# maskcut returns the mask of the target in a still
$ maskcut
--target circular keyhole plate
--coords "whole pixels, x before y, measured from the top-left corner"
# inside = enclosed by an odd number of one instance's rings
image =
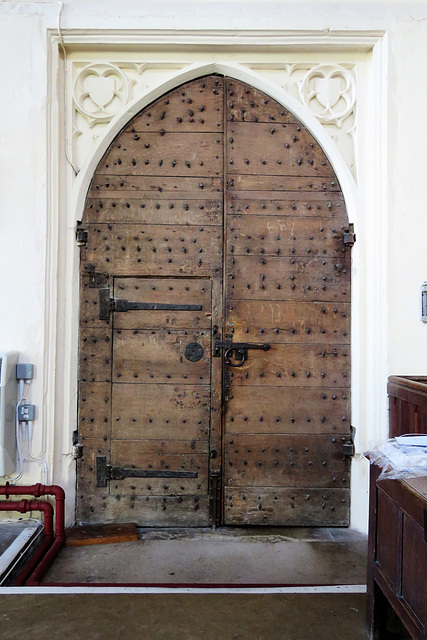
[[[203,356],[204,351],[202,346],[199,343],[191,342],[185,348],[184,354],[186,359],[192,362],[196,362],[200,360]]]

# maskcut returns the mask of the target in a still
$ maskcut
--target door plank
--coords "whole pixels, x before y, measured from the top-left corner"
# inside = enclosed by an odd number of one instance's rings
[[[174,329],[211,328],[211,281],[207,279],[167,278],[116,278],[114,288],[115,297],[137,302],[198,305],[202,306],[201,311],[183,311],[139,310],[114,313],[114,329],[154,329],[161,327]]]
[[[114,332],[113,367],[113,382],[155,382],[159,384],[175,384],[179,382],[189,384],[210,384],[210,359],[211,339],[210,332],[205,331],[167,330],[137,331],[118,330]],[[200,343],[204,351],[203,357],[197,362],[190,362],[184,357],[185,346],[191,342]]]
[[[257,190],[244,190],[228,189],[227,194],[227,212],[230,216],[234,214],[271,216],[314,217],[320,216],[332,218],[346,219],[345,210],[345,205],[342,194],[328,191],[318,192],[310,190],[306,192],[262,189],[268,178],[272,180],[275,176],[262,176]]]
[[[346,438],[329,435],[270,435],[267,442],[263,434],[235,434],[226,438],[225,447],[225,482],[227,486],[294,487],[316,487],[333,488],[348,487],[350,460],[342,455],[342,445]]]
[[[105,457],[108,465],[110,462],[110,454],[111,452],[110,439],[105,440],[103,437],[86,438],[83,443],[82,457],[77,460],[77,471],[78,491],[84,500],[88,494],[98,493],[102,495],[108,494],[108,487],[97,487],[96,459],[98,456]]]
[[[342,264],[331,258],[308,258],[268,257],[249,256],[245,255],[228,258],[227,275],[229,282],[229,299],[283,300],[304,301],[337,301],[346,302],[349,298],[349,289],[350,271],[344,267],[341,271]]]
[[[350,493],[348,489],[322,489],[310,487],[306,488],[261,488],[243,487],[235,488],[225,487],[225,525],[251,525],[312,526],[322,527],[339,526],[344,527],[349,525],[349,509]]]
[[[232,215],[227,217],[227,252],[236,255],[279,255],[300,257],[309,255],[331,257],[341,259],[346,250],[343,241],[343,231],[349,227],[344,219],[335,219],[316,217],[285,218],[277,215],[265,216]]]
[[[112,437],[124,439],[160,439],[176,441],[194,441],[193,450],[197,445],[197,440],[209,438],[210,404],[210,389],[208,385],[144,384],[114,384],[112,400]]]
[[[126,130],[135,133],[143,133],[147,131],[188,132],[221,132],[223,128],[223,94],[224,78],[219,76],[207,76],[193,81],[168,93],[146,108],[130,122]]]
[[[121,224],[88,225],[89,237],[88,243],[82,252],[82,262],[96,265],[97,271],[113,273],[117,276],[151,276],[155,275],[176,276],[186,275],[209,276],[220,271],[222,258],[222,232],[217,227],[173,225],[137,225]]]
[[[95,438],[109,438],[111,431],[111,384],[108,382],[80,382],[78,395],[79,399],[79,412],[78,431],[80,439]]]
[[[139,441],[125,440],[112,440],[111,447],[111,458],[113,467],[135,468],[150,471],[190,471],[198,474],[196,478],[140,478],[134,477],[110,482],[110,494],[115,495],[125,495],[131,493],[139,495],[173,495],[207,493],[207,483],[208,457],[206,453],[202,454],[194,452],[188,453],[181,453],[182,443],[177,441],[174,453],[164,453],[161,448],[161,440],[158,444],[158,450],[147,453],[141,450]]]
[[[316,192],[320,196],[321,192],[327,193],[332,200],[338,195],[341,196],[339,183],[335,176],[328,177],[330,178],[315,176],[303,176],[287,175],[285,172],[280,175],[260,175],[256,173],[239,175],[235,174],[228,176],[227,182],[227,186],[230,196],[238,195],[239,191],[243,192],[248,191],[252,192],[267,191],[272,191],[275,193],[270,196],[274,199],[281,198],[288,199],[287,192],[291,195],[294,192],[305,192],[304,196],[311,191]],[[294,195],[297,204],[299,200],[294,193]],[[236,193],[232,192],[235,188]]]
[[[338,342],[342,344],[350,342],[350,303],[271,301],[247,300],[233,300],[228,306],[227,322],[231,322],[234,330],[233,338],[235,342],[265,342],[270,344],[289,343],[334,344]]]
[[[182,177],[139,175],[132,175],[123,176],[110,173],[108,174],[95,174],[91,183],[88,194],[89,198],[143,198],[160,200],[169,198],[180,199],[215,199],[222,196],[223,188],[223,177],[208,177],[203,175],[195,177]]]
[[[80,326],[83,328],[101,328],[105,329],[105,321],[99,319],[99,292],[98,288],[92,287],[90,284],[90,277],[81,274],[80,281]]]
[[[97,173],[102,174],[114,172],[118,175],[132,175],[179,176],[188,177],[202,175],[208,177],[214,177],[221,176],[223,164],[222,133],[206,133],[202,135],[195,133],[177,133],[173,132],[159,133],[143,131],[135,140],[135,135],[131,133],[121,133],[119,142],[113,143],[97,167]]]
[[[228,78],[227,83],[226,119],[233,122],[266,122],[272,125],[275,123],[286,123],[299,124],[295,117],[284,107],[264,93],[245,83]]]
[[[112,495],[98,494],[79,495],[77,501],[78,506],[79,522],[84,523],[115,523],[135,521],[141,526],[170,527],[200,527],[209,525],[209,501],[208,496],[193,495],[189,496],[147,496],[125,495],[120,499]]]
[[[80,328],[80,335],[79,364],[79,380],[83,382],[88,382],[103,381],[107,382],[111,380],[112,346],[111,333],[108,328]]]
[[[350,417],[350,405],[348,388],[330,390],[316,387],[304,387],[300,388],[239,386],[235,385],[228,396],[225,426],[225,433],[230,434],[249,433],[306,434],[347,434]],[[258,412],[254,412],[254,407],[258,407]]]
[[[243,365],[227,371],[232,385],[294,387],[348,387],[350,383],[349,347],[345,345],[326,345],[276,344],[268,351],[249,350],[248,359]]]
[[[227,146],[228,174],[249,174],[309,176],[325,177],[330,179],[334,177],[334,173],[329,161],[320,146],[314,143],[311,134],[305,128],[295,124],[276,124],[245,122],[234,122],[228,123],[227,132]]]
[[[173,197],[158,199],[153,199],[151,195],[137,197],[133,194],[129,197],[122,197],[120,193],[118,197],[107,197],[88,198],[85,210],[85,221],[92,224],[113,223],[119,219],[121,223],[158,224],[171,225],[175,224],[188,225],[222,225],[222,200],[202,199],[195,199],[191,196],[185,199],[177,199]]]

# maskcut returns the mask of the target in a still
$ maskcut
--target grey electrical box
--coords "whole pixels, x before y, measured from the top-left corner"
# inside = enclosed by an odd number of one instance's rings
[[[34,375],[34,365],[32,364],[24,363],[20,363],[16,365],[16,378],[19,380],[28,380],[33,379]]]
[[[18,352],[0,352],[0,478],[10,474],[15,470],[16,462],[15,414],[17,401],[17,393],[16,366],[18,359]]]

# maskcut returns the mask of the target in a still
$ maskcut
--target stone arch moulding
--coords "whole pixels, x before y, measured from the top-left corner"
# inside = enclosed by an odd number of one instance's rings
[[[344,195],[349,220],[357,225],[357,191],[353,176],[332,139],[308,108],[291,96],[281,87],[255,72],[236,63],[210,63],[208,64],[193,64],[178,72],[166,81],[149,90],[129,104],[112,120],[91,156],[86,162],[77,176],[74,190],[75,198],[73,208],[75,212],[75,221],[81,220],[86,196],[93,174],[99,162],[111,143],[124,126],[140,111],[146,106],[164,94],[186,82],[202,76],[217,73],[221,75],[228,76],[247,83],[269,95],[294,114],[310,131],[322,147],[331,163],[340,183]]]

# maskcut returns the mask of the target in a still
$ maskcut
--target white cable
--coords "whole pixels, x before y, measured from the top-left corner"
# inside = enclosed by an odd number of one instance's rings
[[[28,455],[31,460],[40,462],[43,466],[44,477],[42,484],[46,484],[48,475],[48,467],[47,462],[44,458],[33,455],[31,449],[31,444],[33,432],[33,425],[32,421],[28,421]]]
[[[19,422],[18,415],[19,407],[24,399],[27,390],[24,391],[24,381],[19,379],[18,388],[18,401],[15,407],[15,433],[17,453],[17,473],[13,476],[9,478],[9,481],[14,481],[18,480],[22,477],[23,473],[23,459],[22,455],[21,434],[21,428],[20,430],[21,423]]]
[[[59,45],[63,53],[64,65],[64,104],[65,110],[67,107],[67,56],[64,39],[62,34],[61,27],[61,17],[64,6],[63,2],[58,2],[60,8],[58,14],[57,33],[58,31]],[[76,176],[78,175],[79,171],[69,156],[68,147],[68,139],[66,129],[66,118],[64,118],[65,151],[65,156],[67,161],[72,168]]]

